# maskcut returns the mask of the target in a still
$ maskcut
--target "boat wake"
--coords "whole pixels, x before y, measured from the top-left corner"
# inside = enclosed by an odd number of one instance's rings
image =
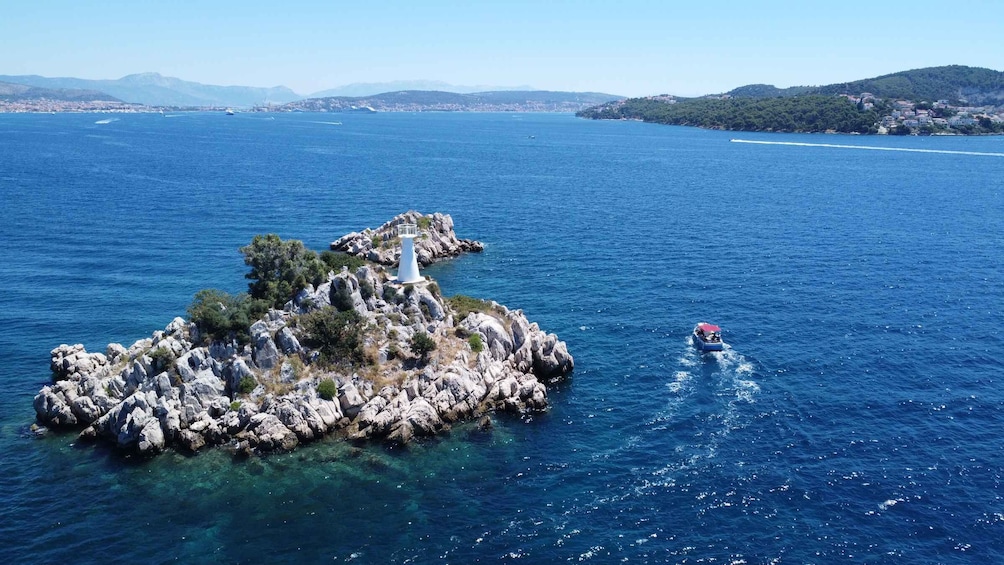
[[[948,150],[892,147],[870,146],[842,144],[770,141],[735,139],[731,139],[731,143],[739,143],[763,145],[772,145],[806,147],[814,147],[882,151],[943,154],[981,156],[1004,157],[1004,153]]]
[[[638,512],[638,508],[660,503],[668,497],[694,497],[705,511],[723,503],[730,494],[714,491],[712,478],[734,463],[718,461],[718,453],[733,453],[732,434],[751,424],[757,416],[754,408],[760,388],[757,382],[755,363],[728,345],[720,352],[698,352],[687,337],[677,351],[667,358],[663,392],[655,395],[663,400],[646,416],[644,406],[639,406],[641,420],[631,433],[627,433],[614,449],[594,453],[579,472],[585,482],[601,476],[592,496],[570,503],[558,518],[532,514],[510,524],[497,538],[540,536],[540,524],[549,522],[556,537],[552,546],[567,552],[577,550],[579,562],[611,553],[594,551],[593,545],[614,550],[623,555],[647,555],[643,546],[647,541],[672,537],[672,526],[644,521],[618,524],[627,530],[612,528],[607,535],[594,535],[587,541],[579,536],[598,515],[606,516],[612,523]],[[632,544],[623,539],[625,531],[630,531]]]
[[[755,364],[726,343],[723,352],[701,352],[692,347],[689,337],[683,342],[676,363],[677,367],[665,384],[668,394],[668,403],[647,422],[647,428],[639,442],[646,450],[667,454],[648,467],[635,470],[636,483],[620,497],[631,498],[648,495],[655,491],[689,484],[707,468],[716,466],[713,462],[721,447],[733,432],[746,426],[755,415],[750,406],[756,403],[760,387],[755,378]]]
[[[104,119],[93,122],[96,124],[108,124],[120,120],[117,118],[107,118],[109,119]]]

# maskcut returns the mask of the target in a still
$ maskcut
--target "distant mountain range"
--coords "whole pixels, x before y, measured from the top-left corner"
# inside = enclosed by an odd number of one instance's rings
[[[203,107],[207,106],[226,107],[246,107],[267,104],[282,104],[306,98],[319,98],[335,96],[360,97],[395,91],[439,91],[457,93],[467,93],[493,91],[533,90],[529,87],[469,86],[454,85],[440,81],[417,80],[376,83],[356,83],[322,91],[306,96],[299,94],[284,86],[268,88],[240,86],[227,86],[209,85],[163,76],[157,73],[139,73],[112,80],[95,80],[70,77],[46,77],[35,75],[0,75],[0,82],[44,89],[48,92],[63,91],[85,91],[91,93],[82,96],[94,96],[104,100],[115,100],[151,106]],[[49,94],[47,98],[58,99]]]
[[[534,91],[497,91],[470,93],[407,90],[360,97],[333,97],[313,98],[291,102],[283,106],[284,110],[332,112],[356,111],[368,108],[378,111],[513,111],[575,112],[591,106],[624,98],[619,96],[601,93],[582,92]]]
[[[508,87],[483,85],[472,86],[454,85],[442,81],[420,80],[373,83],[354,83],[310,94],[309,98],[319,98],[340,96],[345,97],[362,97],[391,92],[408,91],[435,91],[464,94],[497,91],[531,91],[536,89],[529,86]]]
[[[51,78],[34,75],[0,75],[0,96],[3,101],[46,98],[52,100],[106,100],[155,106],[202,107],[249,107],[268,103],[299,110],[317,109],[331,111],[350,106],[370,106],[378,110],[451,110],[536,108],[542,111],[572,111],[622,98],[610,94],[539,91],[527,87],[459,86],[441,82],[420,80],[379,83],[356,83],[311,94],[309,99],[283,86],[268,88],[257,87],[208,85],[150,73],[140,73],[113,80],[94,80],[66,77]],[[811,95],[859,94],[867,91],[879,97],[929,101],[948,100],[954,103],[964,100],[971,104],[1004,104],[1004,73],[990,69],[953,65],[911,70],[845,83],[838,83],[822,86],[796,86],[782,89],[768,84],[745,85],[726,93],[733,98],[772,98]]]
[[[98,100],[112,102],[121,102],[120,100],[103,92],[93,90],[58,88],[45,88],[4,82],[0,82],[0,101],[12,102],[43,99],[58,101],[76,102],[81,101],[93,101]]]
[[[252,106],[270,102],[279,104],[303,98],[290,89],[282,86],[271,88],[209,85],[163,76],[157,73],[140,73],[126,76],[116,80],[94,80],[65,77],[52,78],[33,75],[12,76],[0,75],[0,81],[48,89],[76,89],[102,92],[126,102],[155,106]]]

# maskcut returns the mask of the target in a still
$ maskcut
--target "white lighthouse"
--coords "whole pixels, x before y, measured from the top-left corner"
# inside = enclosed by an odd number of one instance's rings
[[[418,234],[418,229],[416,224],[403,223],[398,225],[398,234],[401,239],[401,253],[397,279],[398,283],[411,283],[418,282],[423,280],[419,272],[419,268],[414,248],[414,239]]]

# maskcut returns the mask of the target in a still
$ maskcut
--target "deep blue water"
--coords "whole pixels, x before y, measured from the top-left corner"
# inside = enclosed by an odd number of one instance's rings
[[[987,563],[1004,561],[1004,336],[1004,138],[892,138],[731,133],[533,114],[222,115],[186,114],[175,117],[83,115],[0,115],[0,495],[0,563],[260,562],[363,563],[629,562],[634,563]],[[136,462],[100,446],[75,446],[73,433],[33,439],[31,398],[48,379],[48,351],[60,343],[81,343],[98,352],[109,342],[132,343],[169,323],[202,287],[243,290],[245,269],[237,249],[258,233],[275,232],[319,250],[343,233],[379,224],[406,209],[452,213],[460,236],[483,240],[487,251],[429,268],[445,291],[497,299],[564,338],[577,363],[573,379],[551,391],[552,410],[529,419],[499,417],[491,434],[460,425],[447,436],[399,450],[325,441],[282,455],[236,463],[221,451]],[[730,350],[701,357],[686,344],[689,329],[701,319],[721,324]],[[958,151],[937,153],[730,143],[729,138]]]

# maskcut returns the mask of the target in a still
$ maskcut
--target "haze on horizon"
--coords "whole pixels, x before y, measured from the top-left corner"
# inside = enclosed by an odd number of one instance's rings
[[[352,83],[433,80],[459,85],[532,85],[535,89],[601,92],[631,96],[666,93],[687,96],[724,92],[752,82],[780,86],[833,84],[921,67],[958,64],[998,69],[1004,57],[1004,20],[995,16],[1000,6],[988,0],[963,0],[950,5],[926,0],[819,6],[805,2],[769,1],[755,4],[722,0],[705,9],[693,4],[670,5],[653,0],[531,2],[524,0],[473,3],[433,0],[424,2],[376,1],[370,3],[221,1],[207,3],[179,0],[167,8],[149,3],[108,0],[98,9],[86,3],[55,0],[22,4],[6,13],[0,27],[0,74],[113,79],[134,73],[153,72],[207,84],[270,87],[284,85],[303,95]]]

